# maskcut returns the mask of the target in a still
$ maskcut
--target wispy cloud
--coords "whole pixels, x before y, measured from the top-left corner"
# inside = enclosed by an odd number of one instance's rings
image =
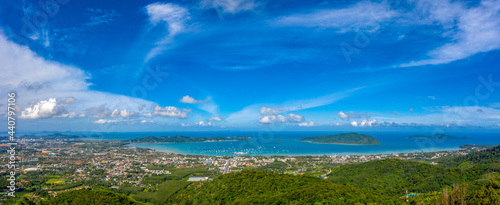
[[[90,21],[85,24],[87,26],[96,26],[104,24],[110,24],[114,19],[114,18],[118,16],[118,13],[114,10],[108,10],[88,8],[87,10],[90,14],[89,20]]]
[[[357,31],[362,28],[364,28],[369,31],[375,31],[380,27],[379,23],[391,18],[398,16],[398,12],[389,9],[389,5],[386,3],[378,3],[367,1],[363,1],[345,8],[321,10],[310,13],[302,14],[295,14],[288,16],[281,17],[275,20],[273,24],[284,26],[320,27],[323,28],[334,28],[341,33],[352,31]]]
[[[168,34],[161,39],[157,42],[155,47],[146,55],[145,61],[148,61],[152,58],[158,55],[167,48],[166,44],[170,43],[174,36],[186,31],[186,23],[190,18],[190,14],[188,9],[172,3],[154,3],[146,6],[146,11],[149,17],[149,23],[155,26],[160,25],[165,25],[168,30]]]
[[[200,3],[201,7],[207,9],[216,9],[219,14],[224,13],[228,13],[233,14],[244,11],[249,11],[254,9],[260,5],[252,0],[202,0]]]
[[[428,52],[429,58],[421,60],[411,61],[411,62],[398,65],[395,67],[408,67],[430,65],[446,64],[458,60],[464,59],[478,53],[500,49],[500,12],[500,1],[496,0],[483,0],[477,6],[469,8],[463,2],[451,2],[447,0],[422,0],[417,2],[417,12],[425,16],[424,23],[433,24],[438,23],[445,29],[444,36],[450,39],[449,42]]]

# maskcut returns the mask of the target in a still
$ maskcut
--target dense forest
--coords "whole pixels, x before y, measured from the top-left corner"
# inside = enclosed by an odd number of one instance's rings
[[[134,201],[125,196],[124,196],[107,191],[102,191],[87,189],[81,189],[79,190],[71,191],[60,195],[51,199],[42,201],[38,204],[45,205],[74,205],[132,205],[136,205],[143,204]],[[33,201],[23,200],[19,203],[23,205],[35,204]]]
[[[220,141],[245,141],[250,140],[250,137],[243,136],[225,137],[220,136],[218,137],[197,137],[175,136],[162,136],[158,137],[154,136],[148,136],[146,137],[138,138],[131,140],[123,140],[127,142],[138,143],[180,143],[199,142]]]
[[[335,144],[349,144],[370,145],[378,145],[381,143],[380,142],[371,136],[367,134],[361,134],[353,132],[349,133],[344,133],[333,135],[322,135],[311,137],[300,138],[299,141],[304,141],[316,143]]]
[[[273,172],[259,171],[244,171],[223,175],[212,182],[208,183],[195,183],[171,197],[170,203],[175,204],[353,204],[358,203],[367,204],[371,203],[380,204],[398,204],[397,200],[379,195],[371,191],[357,188],[346,184],[335,184],[315,177],[305,176],[297,176],[286,174],[278,174]]]

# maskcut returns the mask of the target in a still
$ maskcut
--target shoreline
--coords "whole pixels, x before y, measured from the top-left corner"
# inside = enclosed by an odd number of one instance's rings
[[[377,152],[368,152],[364,153],[360,152],[349,152],[337,153],[333,152],[323,153],[299,154],[290,153],[284,154],[279,153],[259,154],[254,154],[248,153],[240,156],[280,156],[284,157],[291,156],[289,157],[298,156],[316,156],[331,155],[344,156],[351,155],[349,156],[358,155],[384,155],[389,154],[422,153],[442,152],[455,151],[462,150],[462,148],[456,147],[454,148],[433,148],[421,149],[399,150],[392,150]],[[164,153],[169,153],[181,155],[202,156],[214,156],[216,157],[231,156],[232,154],[219,155],[215,154],[204,154],[186,153],[182,153],[178,151],[167,149],[156,149],[152,147],[143,147],[133,146],[133,144],[127,144],[123,146],[129,147],[146,149]],[[140,144],[148,144],[148,143],[142,143]],[[149,143],[150,145],[155,143]],[[134,143],[135,145],[139,143]]]

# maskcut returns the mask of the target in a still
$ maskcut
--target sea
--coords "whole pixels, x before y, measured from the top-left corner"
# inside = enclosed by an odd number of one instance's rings
[[[424,139],[406,138],[414,134],[430,135],[435,134],[430,132],[387,132],[382,131],[362,132],[362,133],[371,135],[381,143],[380,145],[354,145],[332,144],[322,144],[299,141],[297,140],[301,138],[329,134],[337,134],[341,132],[280,132],[258,131],[253,132],[245,131],[220,131],[218,132],[129,132],[101,133],[101,137],[97,138],[88,137],[91,139],[120,140],[126,140],[149,136],[172,136],[179,135],[192,137],[243,136],[251,136],[251,141],[245,141],[209,142],[185,143],[151,143],[129,144],[127,146],[147,148],[162,152],[192,155],[226,156],[243,155],[288,155],[292,156],[305,155],[353,155],[376,154],[390,154],[420,152],[428,152],[458,150],[460,145],[470,144],[483,145],[500,145],[500,132],[446,132],[445,134],[458,137],[467,137],[467,139]]]

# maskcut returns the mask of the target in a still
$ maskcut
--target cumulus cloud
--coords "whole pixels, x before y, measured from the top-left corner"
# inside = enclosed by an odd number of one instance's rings
[[[110,109],[114,109],[120,107],[124,107],[137,109],[140,105],[149,105],[154,103],[141,99],[120,95],[90,90],[87,80],[90,79],[90,75],[76,67],[63,64],[45,59],[29,49],[29,47],[19,45],[8,40],[2,32],[0,32],[0,61],[3,66],[10,68],[2,70],[2,75],[0,75],[0,90],[17,90],[17,95],[16,100],[18,105],[25,105],[24,114],[20,114],[20,119],[39,119],[54,118],[58,117],[63,118],[72,118],[91,117],[100,118],[95,114],[98,112],[88,112],[86,108],[97,108],[104,104]],[[0,115],[5,112],[5,105],[0,105]],[[0,101],[7,102],[6,96],[0,96]],[[105,117],[112,113],[108,110],[109,114],[104,116]],[[35,100],[33,96],[37,96]]]
[[[304,117],[303,116],[291,113],[290,113],[287,118],[287,121],[290,122],[300,122],[304,121]]]
[[[165,44],[170,43],[173,37],[181,33],[186,31],[186,21],[190,19],[190,15],[189,11],[185,8],[175,4],[171,3],[157,3],[146,5],[146,11],[149,17],[149,22],[153,25],[164,24],[168,29],[168,35],[156,43],[158,45],[150,51],[147,55],[145,61],[147,61],[156,56],[166,49]]]
[[[237,13],[243,11],[247,11],[252,10],[258,6],[259,5],[252,0],[202,0],[200,4],[202,8],[211,9],[215,9],[220,13],[230,13],[232,14]]]
[[[207,127],[211,127],[216,126],[211,122],[207,122],[209,123],[202,121],[198,121],[200,122],[190,123],[181,123],[181,126],[187,127],[190,126],[196,126]]]
[[[259,119],[259,123],[263,124],[280,123],[286,122],[286,117],[281,115],[269,115],[271,116],[266,116],[262,117]]]
[[[154,112],[142,114],[144,115],[142,116],[149,117],[157,117],[155,116],[164,117],[183,118],[188,118],[188,117],[187,113],[191,112],[191,109],[177,108],[178,107],[168,106],[164,107],[156,106],[153,111]]]
[[[72,116],[73,117],[77,115],[75,114],[70,115],[70,113],[66,110],[64,106],[63,106],[58,103],[57,102],[55,98],[51,98],[48,100],[43,100],[36,102],[33,103],[22,111],[20,118],[23,119],[42,119],[46,118],[63,117],[68,117]]]
[[[276,108],[270,110],[275,110],[277,107],[283,109],[283,112],[294,111],[317,107],[331,104],[337,101],[347,97],[352,93],[356,91],[365,88],[363,87],[359,87],[340,92],[333,93],[315,98],[289,101],[283,103],[272,105]],[[254,121],[261,116],[260,110],[262,110],[263,104],[254,104],[246,107],[239,111],[233,113],[229,115],[226,119],[226,121],[235,125],[246,125]],[[265,110],[269,110],[266,107]],[[275,111],[270,113],[276,113]],[[267,113],[267,111],[263,113]]]
[[[347,116],[343,111],[340,111],[338,114],[340,118],[345,119],[349,118],[348,114]]]
[[[374,118],[373,120],[362,120],[360,124],[358,125],[361,127],[371,127],[377,122]]]
[[[185,96],[183,96],[179,101],[179,102],[184,103],[193,104],[204,103],[208,102],[205,100],[197,100],[192,97],[191,97],[187,95]]]
[[[217,116],[215,116],[207,120],[210,121],[221,121],[223,120],[219,117]]]
[[[286,116],[280,115],[272,115],[266,116],[259,118],[259,123],[264,124],[279,123],[292,122],[301,122],[305,120],[305,119],[303,116],[291,113],[290,114]]]
[[[123,118],[127,118],[138,117],[138,114],[135,112],[130,112],[126,110],[128,109],[119,110],[121,109],[116,109],[112,112],[111,113],[110,117],[113,118],[119,118],[119,117]]]
[[[306,122],[303,122],[298,124],[298,126],[305,127],[310,127],[319,126],[319,124],[315,123],[312,121],[308,122],[310,123]]]

